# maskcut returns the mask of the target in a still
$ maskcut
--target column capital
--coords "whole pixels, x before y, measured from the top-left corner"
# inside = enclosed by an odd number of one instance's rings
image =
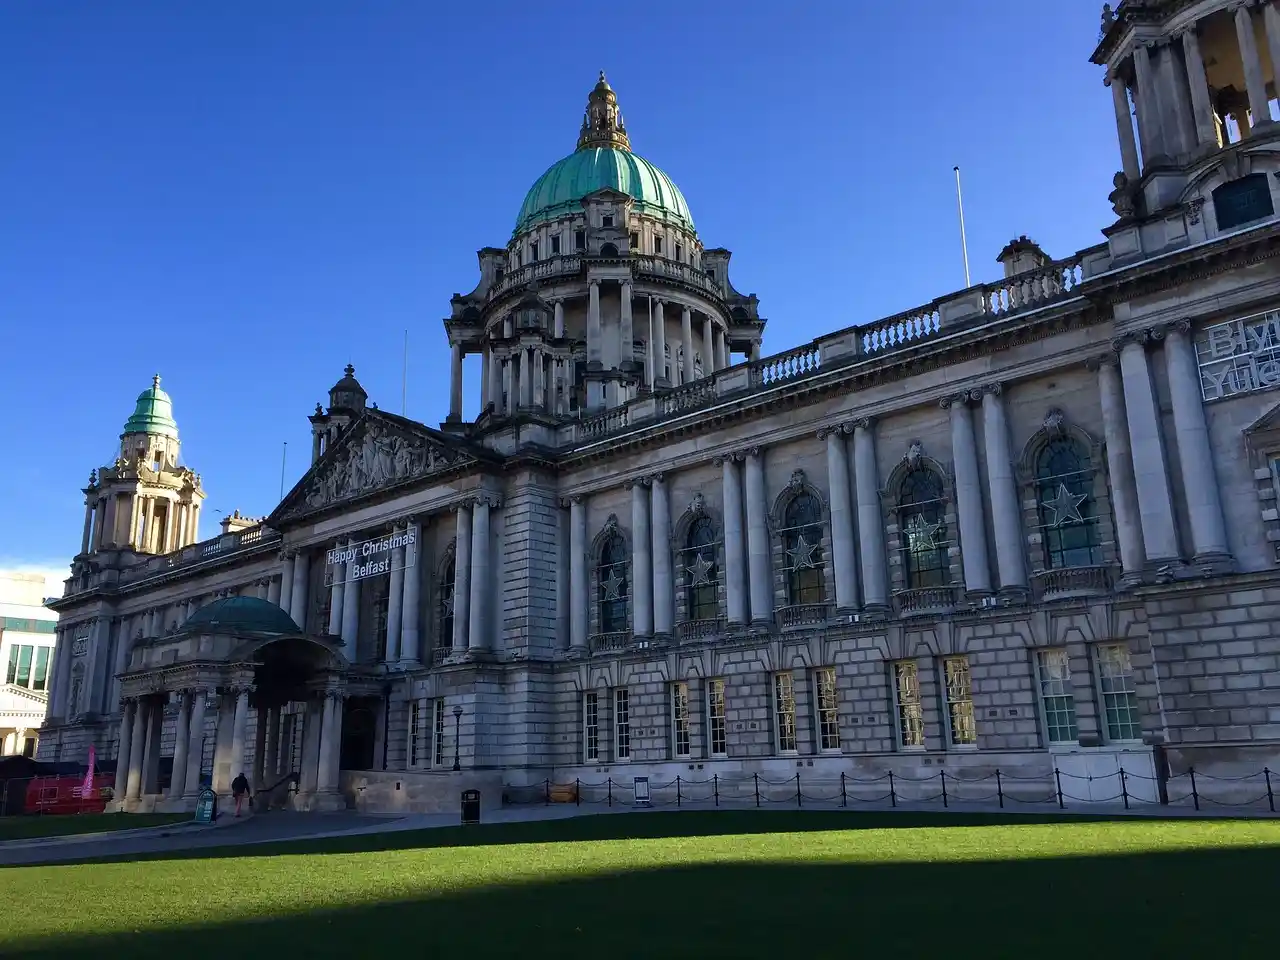
[[[941,397],[938,402],[941,409],[948,410],[955,406],[967,407],[970,401],[981,397],[981,390],[965,390],[959,393]]]
[[[869,416],[854,419],[853,424],[855,431],[860,429],[865,431],[872,429],[877,421],[875,417]]]
[[[1182,318],[1163,325],[1156,330],[1155,335],[1156,339],[1163,339],[1173,335],[1189,336],[1192,328],[1192,321],[1188,318]]]
[[[721,467],[727,463],[740,462],[744,460],[744,454],[740,452],[726,452],[715,457],[712,462],[714,466]]]
[[[492,508],[498,508],[502,506],[502,497],[498,494],[488,491],[484,491],[475,495],[472,499],[472,504],[476,506],[483,505]]]
[[[1115,351],[1119,352],[1128,346],[1135,345],[1144,346],[1152,337],[1152,331],[1149,329],[1141,329],[1124,333],[1112,339],[1112,346]]]
[[[1097,372],[1102,366],[1116,366],[1119,362],[1119,357],[1117,352],[1112,350],[1087,358],[1085,362],[1086,369],[1092,372]]]
[[[569,508],[573,506],[581,504],[583,498],[581,494],[573,494],[560,498],[560,505],[564,508]]]
[[[991,383],[985,384],[979,389],[981,394],[984,396],[989,394],[998,397],[1002,395],[1003,389],[1003,382],[996,381]]]
[[[648,487],[651,482],[651,478],[647,476],[640,476],[628,480],[624,482],[624,489],[629,491],[637,487],[641,488]]]
[[[665,474],[658,472],[650,475],[644,478],[647,483],[655,487],[661,484],[665,484]]]
[[[762,456],[765,448],[760,445],[756,445],[745,448],[740,455],[744,457],[744,459],[757,459]]]

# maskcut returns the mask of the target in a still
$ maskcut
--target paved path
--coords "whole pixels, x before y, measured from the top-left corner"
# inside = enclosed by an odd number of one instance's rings
[[[178,824],[141,829],[0,842],[0,868],[69,862],[288,841],[439,828],[459,825],[458,814],[377,815],[345,811],[330,813],[273,812],[237,820],[225,815],[214,825]],[[994,804],[964,803],[944,809],[938,804],[858,804],[843,808],[807,803],[803,810],[886,813],[981,814],[1064,816],[1271,818],[1279,816],[1255,809],[1221,808],[1196,812],[1190,808],[1146,806],[1126,811],[1119,804],[1061,809],[1041,805],[999,808]],[[628,806],[618,803],[612,806],[559,804],[511,807],[484,812],[484,823],[518,823],[596,815],[677,810],[673,805],[659,808]],[[796,806],[785,803],[767,803],[758,810],[796,812]],[[680,810],[717,810],[711,803],[685,802]],[[755,810],[751,805],[735,804],[718,807],[722,810]]]

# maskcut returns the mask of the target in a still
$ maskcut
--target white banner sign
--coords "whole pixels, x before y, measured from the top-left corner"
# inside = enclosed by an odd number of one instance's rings
[[[1210,401],[1280,386],[1280,313],[1270,312],[1212,326],[1204,330],[1195,342],[1204,401]]]
[[[331,549],[326,552],[326,585],[363,579],[414,566],[416,561],[416,529],[410,526],[405,532],[353,543],[344,547]],[[396,551],[403,549],[402,555],[398,558]]]

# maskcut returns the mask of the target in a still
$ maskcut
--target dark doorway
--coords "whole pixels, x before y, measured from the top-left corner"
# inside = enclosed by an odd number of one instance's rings
[[[375,768],[375,744],[377,729],[377,718],[375,702],[365,698],[353,698],[347,701],[343,716],[340,768],[344,770],[371,770]]]

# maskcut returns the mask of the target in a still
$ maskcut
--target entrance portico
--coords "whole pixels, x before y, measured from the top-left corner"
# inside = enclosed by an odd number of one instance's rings
[[[337,638],[306,635],[279,606],[258,598],[230,597],[197,610],[178,633],[133,648],[128,671],[121,676],[122,708],[115,788],[118,810],[193,810],[200,791],[208,786],[225,799],[237,774],[248,777],[261,804],[307,810],[337,809],[346,805],[337,788],[348,665]],[[173,717],[174,737],[170,764],[163,764],[161,734],[167,714]]]

